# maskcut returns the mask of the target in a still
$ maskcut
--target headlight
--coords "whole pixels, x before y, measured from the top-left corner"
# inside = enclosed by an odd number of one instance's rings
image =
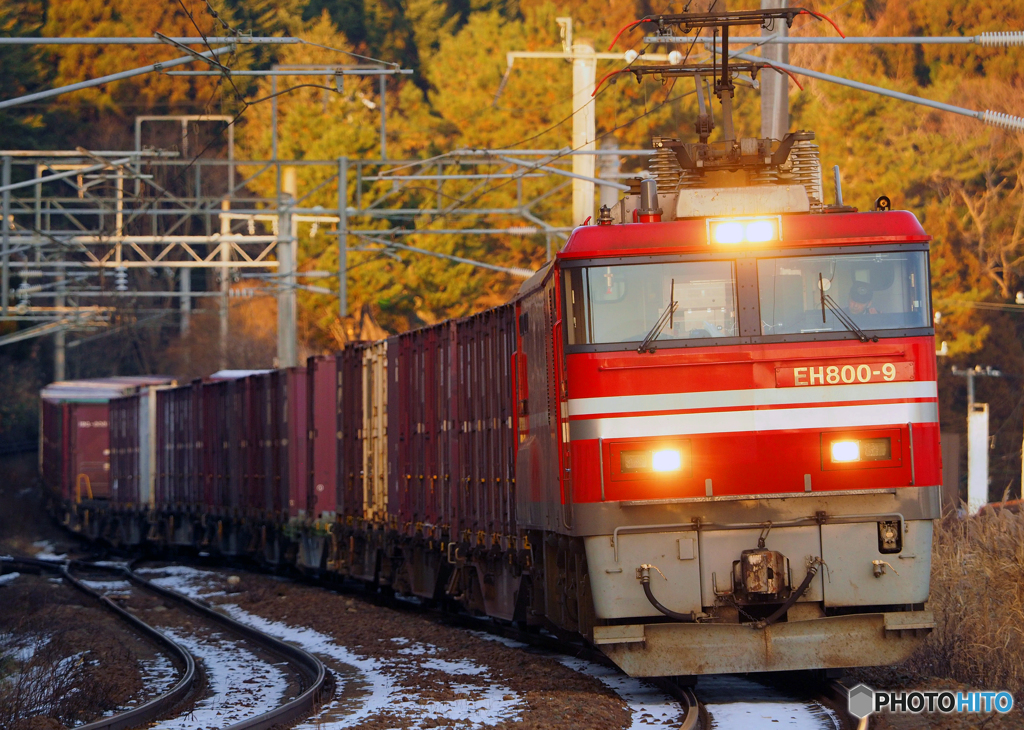
[[[768,218],[729,220],[707,220],[708,244],[722,244],[763,243],[781,239],[781,221],[780,217]]]
[[[678,471],[681,467],[681,455],[678,450],[670,449],[656,451],[653,453],[652,462],[653,470],[657,472],[665,472]]]
[[[714,239],[716,243],[729,244],[741,243],[745,238],[745,232],[743,224],[736,222],[723,222],[718,224],[714,228]]]
[[[681,471],[683,464],[683,455],[681,449],[655,449],[627,450],[619,451],[619,474],[666,473]]]
[[[775,236],[773,221],[763,220],[758,221],[753,221],[747,224],[745,232],[747,240],[751,242],[766,242],[772,240]]]
[[[854,462],[860,460],[860,445],[858,441],[852,440],[847,441],[836,441],[831,444],[831,454],[833,462]]]
[[[892,439],[888,437],[882,438],[848,439],[830,442],[831,463],[869,462],[888,461],[893,459],[892,446]]]

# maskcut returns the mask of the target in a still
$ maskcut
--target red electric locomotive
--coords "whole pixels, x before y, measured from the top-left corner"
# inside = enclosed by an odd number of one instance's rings
[[[578,587],[576,616],[560,611],[565,627],[582,631],[630,674],[672,675],[870,665],[902,660],[933,623],[927,610],[933,518],[938,517],[941,476],[935,354],[930,306],[927,235],[910,212],[813,211],[803,186],[776,185],[769,189],[682,189],[674,196],[678,212],[698,201],[704,216],[643,224],[587,226],[577,229],[552,266],[521,295],[521,323],[550,307],[554,359],[549,365],[525,343],[526,371],[553,378],[552,389],[521,401],[518,475],[529,487],[532,521],[585,560],[586,571],[566,578]],[[651,193],[640,198],[640,211],[666,206]]]

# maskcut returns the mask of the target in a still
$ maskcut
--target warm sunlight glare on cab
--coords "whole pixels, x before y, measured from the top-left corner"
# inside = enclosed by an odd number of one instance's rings
[[[763,243],[778,239],[781,228],[779,219],[766,219],[761,218],[749,220],[708,220],[709,243],[726,244],[755,243]]]

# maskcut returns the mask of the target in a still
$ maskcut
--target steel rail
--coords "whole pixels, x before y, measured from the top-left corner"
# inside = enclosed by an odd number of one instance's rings
[[[699,702],[692,688],[682,686],[669,678],[659,678],[651,681],[656,686],[674,698],[687,708],[678,730],[710,730],[710,724],[708,720],[706,709]]]
[[[98,600],[147,636],[174,650],[186,665],[186,676],[167,693],[131,710],[78,727],[74,730],[124,730],[145,725],[165,714],[167,710],[178,704],[191,688],[195,678],[195,661],[188,652],[156,629],[124,610],[110,599],[89,588],[70,574],[70,568],[87,569],[125,577],[134,585],[177,603],[250,642],[298,667],[303,680],[304,689],[298,696],[271,710],[226,727],[221,730],[269,730],[308,718],[323,697],[326,680],[326,669],[323,663],[310,653],[235,620],[198,601],[148,581],[127,567],[97,565],[80,561],[71,561],[67,564],[34,559],[20,558],[12,560],[4,559],[1,564],[32,566],[59,573],[69,584]]]
[[[301,668],[308,686],[296,697],[272,710],[226,727],[222,730],[267,730],[279,726],[285,726],[312,715],[325,690],[326,666],[317,658],[304,650],[268,635],[225,615],[202,603],[169,589],[154,584],[146,580],[129,568],[116,569],[134,584],[185,606],[270,652],[281,656]]]
[[[27,558],[16,558],[12,560],[4,560],[3,564],[22,565],[58,573],[63,580],[76,589],[96,600],[137,631],[164,648],[186,668],[182,677],[165,693],[129,710],[76,727],[76,730],[125,730],[146,725],[166,715],[173,707],[181,702],[192,689],[197,676],[194,658],[187,650],[156,629],[119,606],[109,598],[90,588],[72,576],[64,563]]]

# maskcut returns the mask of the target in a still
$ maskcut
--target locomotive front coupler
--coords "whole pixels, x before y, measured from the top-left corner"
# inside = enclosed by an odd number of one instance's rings
[[[782,552],[766,549],[766,540],[773,525],[769,522],[764,525],[758,540],[757,548],[743,551],[739,560],[733,562],[733,594],[735,599],[742,603],[777,603],[788,598],[792,591],[789,560]]]

